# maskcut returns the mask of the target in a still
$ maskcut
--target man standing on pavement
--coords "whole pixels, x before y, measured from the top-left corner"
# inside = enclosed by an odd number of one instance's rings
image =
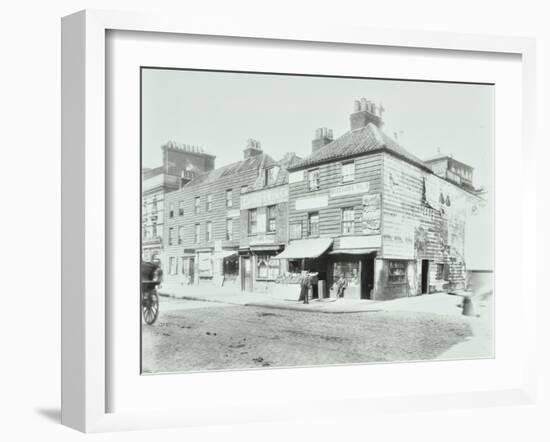
[[[300,294],[299,301],[303,301],[304,305],[309,303],[309,293],[310,279],[309,275],[307,271],[302,271],[302,275],[300,281]]]

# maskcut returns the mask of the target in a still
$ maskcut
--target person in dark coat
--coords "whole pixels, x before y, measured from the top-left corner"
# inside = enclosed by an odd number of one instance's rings
[[[302,276],[300,280],[300,294],[299,301],[303,301],[304,305],[309,303],[309,293],[310,279],[309,275],[307,271],[303,271]]]

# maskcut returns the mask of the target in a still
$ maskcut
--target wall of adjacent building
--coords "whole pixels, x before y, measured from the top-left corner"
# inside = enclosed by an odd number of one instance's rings
[[[256,180],[258,172],[256,168],[238,173],[221,177],[207,182],[184,186],[179,190],[165,194],[164,253],[164,275],[163,290],[168,291],[180,288],[186,282],[181,271],[181,264],[178,264],[177,275],[171,274],[169,267],[169,260],[171,256],[181,260],[184,254],[193,254],[196,250],[233,249],[238,250],[240,231],[240,209],[241,186],[250,185]],[[233,240],[226,240],[226,221],[229,217],[233,220]],[[212,222],[212,236],[210,241],[206,241],[206,222]],[[232,208],[226,207],[226,193],[228,189],[232,189]],[[196,223],[200,225],[200,238],[198,242],[194,241]],[[200,197],[200,213],[195,215],[195,197]],[[207,195],[212,195],[212,207],[210,211],[206,211]],[[168,244],[170,227],[174,229],[174,239],[171,245]],[[181,243],[178,243],[178,230],[180,226],[184,228]],[[179,202],[183,200],[184,216],[179,216]],[[220,276],[219,263],[215,263],[216,278]],[[171,203],[174,208],[174,216],[170,217],[169,213]],[[196,283],[198,274],[196,268],[194,272]],[[198,265],[197,258],[194,266]]]
[[[463,288],[465,283],[465,262],[464,253],[466,220],[479,198],[470,194],[461,188],[392,155],[385,153],[383,159],[382,250],[381,257],[387,264],[380,267],[380,278],[379,292],[380,296],[389,297],[400,292],[403,296],[420,294],[421,280],[422,260],[429,260],[429,284],[432,290],[437,289],[443,280],[448,281],[448,288]],[[389,261],[400,261],[407,262],[407,277],[401,288],[388,283]],[[437,264],[444,264],[444,271],[439,270]]]

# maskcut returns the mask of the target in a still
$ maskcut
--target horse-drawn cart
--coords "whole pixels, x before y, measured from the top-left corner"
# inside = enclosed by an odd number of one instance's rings
[[[158,317],[159,311],[159,303],[158,286],[162,281],[162,270],[158,264],[142,261],[141,266],[141,308],[143,320],[148,324],[151,325],[155,322]]]

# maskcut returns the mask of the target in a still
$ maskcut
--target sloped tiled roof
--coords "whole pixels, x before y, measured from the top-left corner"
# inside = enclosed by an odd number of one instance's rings
[[[401,146],[371,122],[364,127],[350,131],[326,145],[302,160],[291,165],[289,169],[298,169],[308,167],[322,163],[345,158],[383,149],[386,149],[423,168],[429,168],[424,162]]]
[[[238,174],[243,172],[266,167],[277,164],[268,154],[259,154],[237,162],[206,172],[196,175],[185,187],[190,187],[215,181],[225,177]]]

